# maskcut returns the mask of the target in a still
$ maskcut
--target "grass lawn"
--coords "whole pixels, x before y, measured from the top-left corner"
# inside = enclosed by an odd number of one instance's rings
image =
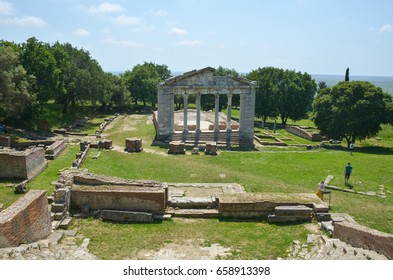
[[[124,146],[125,138],[132,137],[142,138],[145,150],[141,153],[128,153],[112,150],[108,151],[102,150],[98,159],[91,159],[98,152],[92,149],[82,167],[93,173],[137,179],[148,179],[166,182],[203,182],[208,183],[223,182],[230,183],[235,182],[243,185],[248,192],[315,192],[319,181],[325,179],[327,175],[334,175],[331,185],[344,187],[343,173],[346,162],[352,162],[353,172],[350,182],[354,190],[378,192],[382,184],[387,194],[386,199],[333,191],[331,212],[344,212],[353,216],[359,223],[384,232],[393,233],[393,196],[387,192],[393,192],[393,130],[391,126],[384,126],[379,136],[356,144],[355,152],[352,157],[345,149],[339,150],[313,149],[308,151],[304,148],[294,147],[263,147],[258,151],[245,152],[233,151],[220,151],[219,156],[166,155],[166,150],[152,145],[154,134],[154,127],[149,121],[149,115],[121,116],[104,131],[105,137],[112,140],[115,145]],[[274,259],[286,256],[286,251],[295,239],[305,242],[309,230],[303,225],[290,224],[285,226],[273,225],[258,221],[223,221],[216,219],[204,219],[186,223],[177,219],[154,224],[113,224],[91,219],[75,219],[73,226],[79,233],[91,239],[89,249],[101,259],[127,259],[144,258],[137,254],[144,250],[157,250],[168,243],[181,244],[191,240],[201,246],[217,243],[232,250],[232,259]],[[51,193],[54,187],[51,182],[58,179],[58,170],[71,165],[79,146],[68,145],[67,149],[56,160],[49,162],[49,167],[27,186],[31,189],[44,189]],[[0,185],[1,203],[8,205],[18,198],[13,192],[13,188],[5,187],[8,182],[2,181]],[[299,142],[306,141],[278,129],[277,134],[288,142]],[[91,123],[101,123],[101,117]],[[95,129],[93,124],[89,129]]]
[[[103,222],[99,220],[78,220],[74,221],[74,227],[78,228],[78,232],[92,239],[88,249],[102,259],[143,259],[142,251],[157,251],[168,243],[178,244],[180,245],[192,241],[195,245],[203,247],[216,243],[231,249],[232,256],[228,259],[244,260],[261,259],[273,259],[286,256],[286,251],[295,239],[306,241],[307,231],[304,225],[278,226],[256,221],[238,222],[223,222],[217,219],[196,219],[188,222],[177,219],[155,224],[115,224]]]

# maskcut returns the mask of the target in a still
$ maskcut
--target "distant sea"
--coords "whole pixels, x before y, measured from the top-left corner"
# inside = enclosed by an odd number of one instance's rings
[[[385,76],[354,76],[350,75],[350,80],[354,80],[367,81],[377,86],[382,88],[382,90],[388,93],[393,96],[393,77]],[[333,86],[339,82],[344,80],[344,75],[326,75],[312,74],[312,76],[315,80],[318,83],[322,81],[326,82],[327,86]],[[183,74],[185,72],[176,71],[172,71],[172,75],[175,76]],[[124,73],[123,71],[112,71],[113,74],[118,75]],[[240,74],[246,74],[245,72]]]
[[[350,81],[354,80],[367,81],[375,85],[376,86],[381,87],[383,91],[387,92],[391,95],[393,96],[393,77],[383,76],[351,76],[350,74]],[[340,76],[341,75],[322,75],[312,74],[312,76],[315,80],[318,83],[322,81],[326,82],[327,86],[332,86],[338,83],[339,82],[344,80],[344,75]]]

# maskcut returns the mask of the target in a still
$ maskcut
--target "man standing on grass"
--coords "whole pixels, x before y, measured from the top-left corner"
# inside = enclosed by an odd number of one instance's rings
[[[349,184],[348,183],[349,178],[350,180],[351,171],[352,173],[352,168],[351,163],[348,163],[346,167],[345,168],[345,185]]]

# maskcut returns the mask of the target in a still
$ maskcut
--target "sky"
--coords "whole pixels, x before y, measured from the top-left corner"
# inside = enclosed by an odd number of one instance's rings
[[[0,0],[0,39],[17,43],[22,43],[32,36],[43,42],[53,43],[57,41],[64,43],[69,42],[74,46],[89,51],[91,55],[105,71],[125,71],[145,61],[168,65],[170,70],[179,72],[202,68],[223,66],[243,73],[247,73],[259,67],[271,66],[314,74],[343,75],[349,66],[351,75],[393,76],[393,0],[244,0],[240,1],[226,0],[112,0],[105,1],[87,0]]]

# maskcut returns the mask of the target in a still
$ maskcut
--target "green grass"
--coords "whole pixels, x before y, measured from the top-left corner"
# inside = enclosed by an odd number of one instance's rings
[[[19,198],[23,196],[22,194],[18,194],[15,192],[15,188],[12,186],[15,184],[20,183],[20,180],[15,180],[1,179],[0,184],[0,203],[3,204],[4,208],[7,208]]]
[[[123,146],[126,137],[138,137],[143,139],[143,147],[153,149],[154,152],[128,153],[102,150],[99,158],[95,160],[90,157],[98,152],[91,149],[82,168],[87,168],[93,173],[137,179],[148,179],[166,182],[201,182],[210,183],[221,182],[230,183],[235,182],[244,186],[248,192],[315,192],[319,181],[330,175],[335,176],[331,184],[344,188],[343,175],[345,164],[350,161],[353,166],[353,174],[350,181],[355,191],[378,191],[380,185],[384,185],[385,191],[393,191],[393,149],[393,128],[386,125],[378,136],[381,140],[374,138],[357,143],[354,155],[350,156],[346,150],[334,150],[316,149],[308,151],[304,148],[292,147],[262,147],[259,151],[243,152],[222,150],[218,156],[165,155],[166,150],[151,146],[154,136],[154,126],[148,123],[149,115],[141,115],[133,118],[122,116],[104,132],[116,145]],[[279,226],[256,221],[237,222],[233,221],[221,221],[216,219],[196,220],[191,223],[186,223],[176,220],[153,224],[115,224],[89,219],[83,220],[75,219],[73,227],[85,236],[91,238],[89,249],[101,259],[134,259],[140,250],[157,250],[167,243],[182,243],[191,239],[201,246],[216,243],[233,249],[233,259],[274,259],[278,257],[285,257],[286,251],[294,239],[305,241],[308,230],[302,225],[293,225]],[[359,223],[384,232],[393,233],[393,196],[389,193],[385,199],[333,191],[331,211],[349,213]],[[70,145],[56,160],[50,162],[48,168],[27,186],[31,189],[44,189],[51,193],[55,187],[50,183],[58,179],[58,170],[70,166],[79,147]],[[6,181],[0,183],[1,203],[8,205],[19,197],[13,193],[13,188],[5,187]],[[283,139],[292,138],[285,142],[313,143],[290,134],[279,128],[277,132],[278,137]],[[102,118],[92,120],[92,127],[101,122]]]
[[[217,243],[231,250],[232,255],[229,259],[245,260],[260,259],[273,259],[286,256],[286,251],[295,239],[305,241],[308,232],[303,225],[279,226],[256,221],[241,222],[231,221],[221,221],[217,219],[199,219],[192,222],[186,222],[179,220],[167,221],[155,224],[118,224],[106,223],[99,220],[76,220],[73,225],[82,234],[92,239],[88,249],[102,259],[140,259],[144,257],[138,252],[147,250],[157,251],[168,243],[181,244],[191,241],[202,247]]]
[[[79,145],[72,145],[68,144],[66,149],[54,160],[48,162],[48,166],[40,175],[35,178],[26,186],[30,189],[46,190],[49,196],[53,191],[55,186],[50,183],[57,180],[59,176],[59,170],[70,167],[72,163],[75,158],[75,154],[79,151]]]

